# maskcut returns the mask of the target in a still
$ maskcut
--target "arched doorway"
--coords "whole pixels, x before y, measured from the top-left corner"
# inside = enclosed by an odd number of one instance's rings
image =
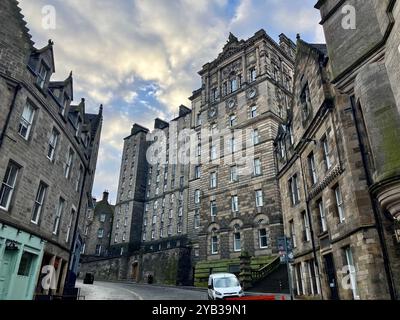
[[[137,282],[138,280],[138,263],[136,260],[132,265],[132,271],[131,276],[133,280]]]

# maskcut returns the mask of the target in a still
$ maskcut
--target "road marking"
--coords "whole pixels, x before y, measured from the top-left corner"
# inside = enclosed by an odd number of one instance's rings
[[[135,292],[132,291],[125,288],[122,288],[126,291],[127,291],[135,296],[140,300],[144,300],[142,296],[141,296]]]

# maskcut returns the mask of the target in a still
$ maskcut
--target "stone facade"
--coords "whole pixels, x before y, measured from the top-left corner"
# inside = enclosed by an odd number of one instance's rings
[[[280,187],[286,235],[292,239],[294,248],[294,261],[291,268],[295,293],[300,296],[328,299],[384,299],[389,297],[384,265],[384,260],[380,249],[378,232],[374,219],[374,213],[363,171],[362,159],[357,139],[357,134],[350,108],[343,104],[344,97],[330,84],[331,77],[325,45],[311,45],[298,38],[293,104],[285,125],[281,127],[276,144]]]
[[[110,253],[114,255],[121,255],[130,253],[140,248],[141,234],[141,229],[143,217],[148,166],[146,159],[146,155],[148,144],[146,137],[148,130],[139,125],[135,124],[132,128],[130,135],[124,139],[124,146],[120,172],[118,192],[111,237],[111,249]]]
[[[103,194],[103,199],[97,203],[94,198],[94,210],[88,210],[86,218],[86,224],[84,229],[82,254],[92,256],[108,256],[110,251],[111,234],[114,216],[114,206],[109,203],[108,198],[109,194],[106,190]]]
[[[392,0],[380,1],[321,1],[315,6],[321,11],[322,23],[325,32],[331,67],[332,76],[331,81],[338,92],[345,97],[338,102],[339,108],[351,108],[354,115],[358,138],[358,146],[361,150],[363,166],[362,171],[365,175],[365,179],[374,208],[374,219],[379,237],[379,243],[385,261],[384,268],[391,298],[399,298],[400,286],[400,254],[399,241],[400,189],[400,142],[398,138],[400,133],[400,92],[398,84],[400,79],[399,28],[400,6],[399,1]],[[354,29],[343,28],[343,19],[352,18],[343,13],[344,9],[353,10],[356,24]]]
[[[81,248],[85,212],[90,196],[95,172],[102,121],[102,107],[98,114],[86,114],[84,98],[78,105],[71,104],[73,97],[73,81],[72,74],[64,81],[55,82],[50,79],[55,70],[52,41],[42,49],[35,48],[24,22],[16,1],[7,0],[0,3],[0,36],[2,40],[0,46],[0,176],[2,182],[0,195],[0,270],[2,274],[22,272],[21,266],[29,266],[24,271],[31,285],[19,291],[23,297],[31,300],[37,278],[42,279],[40,271],[44,265],[55,267],[55,285],[50,292],[59,294],[63,292],[65,279],[73,286]],[[44,247],[37,256],[24,249],[30,245],[21,238],[9,239],[5,230],[14,228],[30,235],[32,239],[39,238]],[[0,282],[0,299],[17,298],[13,293],[13,286],[23,285],[18,281]],[[48,293],[38,282],[37,293]],[[11,242],[15,244],[19,250],[10,251]],[[10,263],[16,267],[15,271],[6,268]]]
[[[195,263],[200,261],[238,258],[242,251],[247,251],[253,257],[277,254],[277,239],[283,232],[279,190],[277,181],[273,142],[291,99],[295,45],[285,36],[281,34],[279,45],[261,29],[247,40],[239,40],[231,34],[222,52],[216,60],[205,65],[199,73],[202,78],[203,88],[195,92],[192,98],[193,129],[202,133],[206,128],[210,133],[211,139],[206,135],[202,135],[200,143],[202,147],[201,164],[201,176],[196,179],[193,173],[189,189],[189,222],[194,221],[196,215],[200,213],[200,224],[193,242],[194,247],[193,258]],[[213,146],[219,148],[216,157],[212,158]],[[246,151],[246,161],[241,163],[242,151]],[[196,190],[200,191],[200,201],[196,201]],[[202,161],[210,153],[210,161]],[[211,185],[215,174],[216,186]],[[188,228],[195,227],[193,222]],[[236,169],[237,174],[231,172]]]

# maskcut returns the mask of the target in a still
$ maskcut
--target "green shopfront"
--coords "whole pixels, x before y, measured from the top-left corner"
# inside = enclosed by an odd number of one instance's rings
[[[43,255],[45,242],[38,237],[5,224],[0,223],[0,300],[32,300]]]

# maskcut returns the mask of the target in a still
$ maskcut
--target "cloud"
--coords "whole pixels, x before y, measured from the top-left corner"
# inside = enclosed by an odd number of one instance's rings
[[[213,60],[223,48],[230,30],[241,38],[247,38],[263,27],[274,39],[283,31],[293,38],[299,31],[303,38],[312,42],[322,42],[324,37],[318,22],[320,18],[318,11],[313,8],[315,0],[199,0],[121,0],[117,1],[105,0],[20,0],[20,5],[37,46],[45,45],[50,37],[55,43],[56,72],[52,79],[65,79],[73,69],[76,101],[85,96],[89,112],[97,110],[99,103],[105,104],[105,114],[95,191],[100,193],[105,189],[112,191],[118,181],[119,165],[117,158],[120,154],[124,136],[128,135],[130,126],[136,122],[152,128],[154,117],[169,119],[176,115],[180,104],[190,105],[188,98],[192,91],[200,87],[201,80],[197,73],[205,63]],[[57,15],[55,31],[42,29],[42,8],[46,5],[54,5]]]

